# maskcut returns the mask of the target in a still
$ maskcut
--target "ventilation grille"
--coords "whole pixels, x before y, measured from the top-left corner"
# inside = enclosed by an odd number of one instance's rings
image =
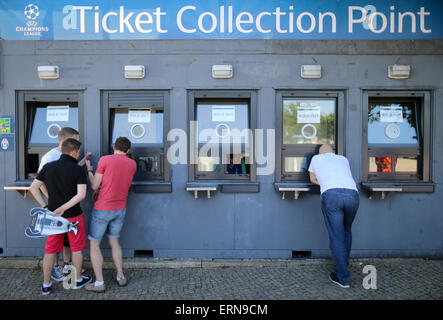
[[[109,93],[108,102],[110,108],[125,107],[164,107],[164,93]]]
[[[143,258],[152,258],[154,256],[153,251],[154,250],[134,250],[134,257]]]
[[[312,252],[311,251],[292,251],[292,258],[295,259],[310,258],[312,254]]]

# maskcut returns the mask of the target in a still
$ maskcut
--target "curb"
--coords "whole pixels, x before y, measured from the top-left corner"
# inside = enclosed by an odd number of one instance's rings
[[[240,267],[288,267],[316,265],[333,265],[332,259],[317,258],[317,259],[272,259],[179,259],[157,258],[127,258],[122,260],[124,269],[151,269],[164,268],[168,269],[181,268],[217,268]],[[42,257],[29,258],[5,257],[0,257],[0,269],[42,269]],[[419,258],[355,258],[350,260],[350,264],[357,264],[369,263],[373,264],[382,263],[408,263],[428,261],[433,261]],[[114,269],[114,264],[112,259],[104,259],[103,265],[103,269]],[[84,268],[92,269],[92,265],[90,259],[85,259],[83,265]]]

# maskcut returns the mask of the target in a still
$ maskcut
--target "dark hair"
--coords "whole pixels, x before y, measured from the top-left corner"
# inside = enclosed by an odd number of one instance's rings
[[[79,151],[82,144],[81,142],[75,139],[71,138],[67,138],[62,144],[61,148],[63,154],[68,154],[68,155],[73,151]]]
[[[79,135],[79,132],[76,130],[70,127],[65,127],[61,129],[58,134],[58,139],[59,141],[63,141],[67,138],[71,138],[75,135]]]
[[[129,139],[125,137],[120,137],[116,139],[114,146],[116,150],[127,153],[126,152],[131,148],[131,143]]]

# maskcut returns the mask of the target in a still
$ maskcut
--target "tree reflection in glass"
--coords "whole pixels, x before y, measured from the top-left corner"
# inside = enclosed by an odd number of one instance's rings
[[[336,103],[335,99],[318,99],[314,100],[308,99],[285,99],[283,103],[283,144],[317,144],[322,143],[335,144],[334,138],[335,108]]]

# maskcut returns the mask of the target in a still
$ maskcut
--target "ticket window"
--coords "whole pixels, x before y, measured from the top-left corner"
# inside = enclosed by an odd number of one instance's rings
[[[366,159],[367,177],[367,181],[386,180],[395,180],[400,181],[423,180],[424,173],[423,148],[423,107],[421,98],[389,97],[370,97],[368,101],[367,124],[367,155]]]
[[[195,106],[195,119],[197,127],[195,138],[197,148],[195,150],[198,161],[196,168],[196,179],[223,179],[250,180],[251,161],[250,150],[251,146],[250,127],[250,109],[249,100],[234,100],[230,99],[218,100],[197,100]]]
[[[103,154],[113,154],[113,145],[118,137],[127,137],[131,142],[131,150],[127,155],[137,163],[137,170],[134,177],[134,181],[142,182],[143,181],[169,181],[169,167],[167,163],[167,158],[165,154],[165,123],[167,109],[166,94],[162,93],[142,92],[104,92],[105,107],[104,118],[104,147]]]
[[[80,132],[79,125],[79,104],[77,95],[65,94],[33,94],[19,93],[19,117],[18,122],[19,130],[19,180],[31,180],[36,177],[39,165],[44,154],[59,145],[58,132],[64,127],[70,127],[75,129]]]
[[[164,114],[162,106],[154,108],[122,108],[110,110],[111,118],[111,126],[112,130],[111,135],[110,153],[112,153],[114,143],[118,137],[127,137],[131,142],[131,149],[128,155],[135,161],[137,165],[137,170],[134,179],[136,181],[163,179],[163,165],[164,159],[163,136],[163,130]]]
[[[286,92],[288,93],[279,93],[280,102],[277,107],[279,113],[277,117],[279,124],[277,127],[277,153],[280,166],[277,166],[277,181],[309,181],[309,175],[308,170],[311,159],[318,151],[320,144],[330,144],[338,154],[343,154],[342,143],[337,143],[338,131],[338,113],[339,99],[340,95],[331,93],[314,95],[315,94],[299,94]]]

